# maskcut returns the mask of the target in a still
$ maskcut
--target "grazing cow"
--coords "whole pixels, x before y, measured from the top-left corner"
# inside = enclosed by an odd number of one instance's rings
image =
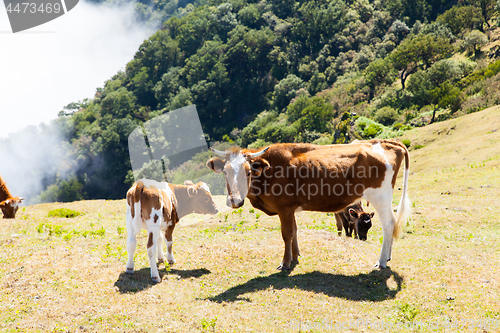
[[[338,235],[341,236],[342,232],[342,226],[345,230],[346,236],[351,237],[354,230],[354,236],[357,240],[358,236],[360,240],[367,240],[367,234],[368,230],[372,227],[372,223],[371,219],[374,215],[374,212],[370,213],[366,213],[364,210],[361,201],[345,208],[343,211],[335,213],[336,223],[337,223]]]
[[[168,184],[164,182],[160,183],[152,180],[143,179],[136,182],[127,193],[127,209],[126,218],[128,237],[127,242],[128,260],[125,271],[130,274],[134,272],[134,264],[133,259],[136,246],[136,236],[142,229],[146,229],[148,233],[147,249],[151,270],[151,276],[154,282],[161,282],[156,263],[156,257],[161,264],[166,260],[162,248],[162,238],[167,246],[167,261],[171,264],[175,263],[175,259],[172,253],[172,235],[175,225],[181,218],[190,213],[209,214],[214,214],[218,212],[217,208],[212,198],[209,188],[206,183],[200,182],[195,185],[190,181],[185,181],[185,185]]]
[[[291,263],[298,263],[299,250],[297,238],[297,226],[294,212],[303,210],[327,212],[338,212],[362,198],[370,202],[378,213],[383,229],[383,244],[377,267],[384,268],[390,259],[393,239],[397,237],[403,223],[410,214],[411,207],[407,192],[407,186],[409,171],[409,154],[407,149],[400,141],[375,139],[346,145],[274,144],[259,151],[245,149],[241,150],[225,151],[211,150],[220,157],[211,158],[206,165],[217,173],[222,172],[225,176],[227,191],[226,205],[233,208],[242,207],[246,196],[253,206],[270,215],[279,215],[282,235],[285,245],[283,260],[278,269],[289,270]],[[392,209],[392,198],[398,172],[403,160],[405,161],[404,184],[402,196],[396,218]]]
[[[4,180],[0,177],[0,208],[3,213],[3,218],[7,218],[11,219],[15,218],[15,214],[17,213],[19,206],[25,198],[19,197],[13,197],[8,189]]]

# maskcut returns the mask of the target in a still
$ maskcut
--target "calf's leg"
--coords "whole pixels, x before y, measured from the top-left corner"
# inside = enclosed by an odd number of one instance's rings
[[[165,258],[164,253],[162,248],[163,238],[164,237],[160,231],[159,236],[157,242],[157,249],[158,265],[163,263],[165,262]]]
[[[343,221],[340,215],[341,214],[335,213],[335,216],[338,233],[338,236],[340,236],[342,235]]]
[[[173,231],[175,227],[175,223],[168,226],[165,232],[165,242],[167,246],[167,260],[169,264],[174,264],[176,261],[173,255],[172,251],[173,239],[172,234],[173,236]]]
[[[156,228],[148,230],[148,236],[147,251],[150,264],[151,273],[151,277],[154,282],[161,282],[161,280],[156,263],[157,253],[157,246],[159,235],[160,237],[159,229]]]
[[[136,247],[137,242],[136,239],[137,234],[140,232],[140,228],[135,228],[133,223],[133,219],[130,212],[130,207],[127,210],[127,244],[128,260],[126,266],[126,273],[131,274],[134,272],[134,254]]]

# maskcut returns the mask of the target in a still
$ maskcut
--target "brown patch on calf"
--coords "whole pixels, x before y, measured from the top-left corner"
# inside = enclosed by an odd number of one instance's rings
[[[150,231],[148,239],[147,246],[148,249],[152,247],[153,245],[153,233],[151,232]]]
[[[155,190],[144,188],[143,190],[142,188],[142,193],[140,198],[141,202],[141,217],[143,220],[148,219],[151,215],[153,207],[155,210],[159,210],[161,207],[160,201],[158,195],[159,190]]]
[[[155,214],[154,217],[154,223],[156,223],[158,219],[159,218],[157,214]]]

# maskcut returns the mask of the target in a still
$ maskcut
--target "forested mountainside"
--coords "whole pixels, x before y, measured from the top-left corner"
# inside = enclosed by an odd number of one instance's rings
[[[127,137],[136,126],[163,113],[195,103],[205,135],[212,141],[233,142],[242,146],[257,147],[276,142],[313,142],[323,144],[348,142],[354,138],[393,137],[410,128],[476,111],[500,103],[500,57],[497,23],[499,4],[492,0],[449,1],[435,0],[355,0],[267,1],[235,0],[227,1],[198,1],[178,10],[180,14],[165,21],[161,29],[144,42],[128,65],[98,88],[94,98],[69,104],[52,125],[63,128],[66,144],[79,168],[67,179],[56,176],[46,179],[46,189],[38,199],[42,201],[105,198],[123,198],[133,180],[127,146]],[[146,2],[161,13],[163,2]]]

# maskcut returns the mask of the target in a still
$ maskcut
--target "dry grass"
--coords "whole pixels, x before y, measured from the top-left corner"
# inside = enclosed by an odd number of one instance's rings
[[[291,332],[304,331],[338,331],[342,328],[357,332],[370,331],[418,331],[396,326],[417,321],[431,325],[438,323],[436,331],[457,332],[484,332],[482,328],[467,325],[490,325],[484,331],[491,332],[500,331],[500,221],[497,216],[500,202],[500,148],[493,143],[484,149],[479,149],[492,140],[499,144],[498,131],[491,133],[498,118],[498,108],[464,117],[470,126],[463,130],[460,119],[409,132],[411,140],[427,146],[412,152],[412,171],[409,192],[414,203],[415,214],[405,227],[403,237],[395,243],[390,270],[372,270],[381,248],[381,228],[376,217],[367,242],[337,236],[333,215],[302,211],[298,216],[301,262],[289,275],[276,271],[283,250],[278,217],[268,217],[247,203],[242,209],[223,212],[211,218],[196,216],[186,217],[174,233],[174,254],[178,262],[172,267],[160,267],[164,283],[152,284],[145,247],[147,238],[142,232],[136,253],[136,272],[131,276],[124,274],[126,256],[125,201],[85,201],[66,204],[46,204],[27,207],[19,212],[16,220],[2,220],[0,226],[0,240],[2,247],[0,258],[0,329],[4,331],[74,331],[101,332],[105,331],[146,332]],[[47,211],[62,207],[84,212],[82,216],[69,219],[47,217]],[[436,132],[454,125],[455,129],[448,134]],[[465,161],[454,151],[460,147],[462,155],[468,153]],[[382,323],[393,325],[392,329],[376,328]],[[420,327],[419,332],[433,331],[431,327]],[[401,192],[395,191],[395,204]],[[221,207],[225,198],[218,198]]]

